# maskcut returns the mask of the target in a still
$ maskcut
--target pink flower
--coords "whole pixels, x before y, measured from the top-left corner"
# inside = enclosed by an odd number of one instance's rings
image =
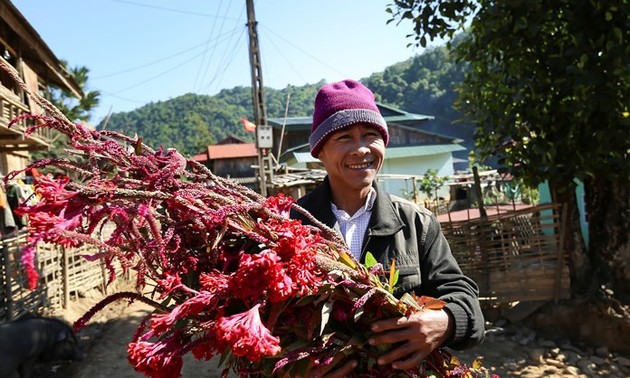
[[[246,254],[242,255],[239,266],[229,282],[231,292],[238,298],[255,300],[267,293],[272,301],[279,301],[285,299],[292,294],[292,282],[290,278],[286,276],[282,265],[280,259],[274,251],[267,250],[256,254]]]
[[[35,249],[34,244],[30,244],[22,249],[21,254],[20,260],[24,267],[28,282],[28,286],[30,290],[34,290],[37,286],[40,277],[38,272],[35,266]]]
[[[51,174],[46,175],[37,177],[35,192],[44,200],[52,202],[66,202],[71,197],[76,194],[76,192],[72,192],[65,189],[71,178],[64,176],[55,180]]]
[[[215,310],[216,305],[216,300],[214,295],[202,292],[174,307],[169,313],[153,315],[151,319],[151,328],[156,335],[160,335],[169,331],[175,324],[179,320],[190,317],[193,318],[197,317],[202,312],[207,309]]]
[[[225,275],[217,271],[213,271],[208,273],[200,273],[199,278],[199,282],[202,289],[211,293],[215,293],[221,295],[227,292],[228,288],[228,276]]]
[[[141,372],[150,377],[155,378],[172,378],[181,377],[181,369],[183,365],[183,361],[181,355],[181,342],[179,338],[175,336],[171,336],[166,339],[162,339],[158,342],[154,343],[143,341],[137,341],[129,343],[127,350],[129,363],[134,366],[135,370]]]
[[[230,346],[232,352],[235,356],[244,357],[255,363],[260,361],[264,357],[277,355],[281,350],[279,337],[275,337],[271,333],[262,323],[259,312],[260,304],[257,304],[249,310],[245,312],[236,314],[229,317],[221,317],[218,321],[216,327],[217,332],[216,334],[218,342],[223,342]]]
[[[276,197],[273,196],[269,197],[265,200],[264,207],[289,219],[291,209],[295,199],[289,196],[284,195],[283,193],[279,193]]]

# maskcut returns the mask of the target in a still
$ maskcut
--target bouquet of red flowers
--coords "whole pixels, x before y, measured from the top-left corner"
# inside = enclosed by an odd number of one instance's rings
[[[376,358],[382,351],[368,344],[369,326],[376,319],[432,310],[444,305],[438,300],[407,295],[399,299],[391,294],[397,278],[396,269],[383,273],[382,267],[369,259],[365,267],[355,261],[335,232],[312,218],[317,227],[306,226],[288,216],[292,208],[309,215],[290,198],[282,195],[265,198],[251,190],[215,175],[203,165],[185,158],[174,149],[152,149],[135,138],[108,131],[94,131],[69,121],[44,99],[36,98],[51,116],[22,115],[35,121],[28,133],[40,127],[53,128],[69,137],[68,158],[35,161],[28,168],[53,167],[69,173],[57,179],[45,174],[35,181],[36,203],[21,205],[20,212],[28,217],[29,236],[22,258],[31,286],[35,286],[38,280],[34,259],[35,244],[43,242],[74,246],[86,243],[97,246],[100,253],[85,258],[102,260],[110,270],[110,281],[115,279],[113,263],[116,259],[123,268],[136,270],[138,288],[152,288],[152,294],[118,293],[107,298],[75,323],[76,328],[83,327],[93,314],[109,302],[122,298],[138,299],[153,305],[156,309],[138,328],[128,348],[129,363],[149,377],[180,377],[183,356],[190,352],[198,359],[208,360],[219,354],[226,373],[231,370],[242,376],[294,376],[303,374],[311,365],[328,364],[341,352],[359,361],[355,376],[423,376],[432,375],[457,377],[486,372],[476,360],[469,368],[443,350],[434,351],[416,370],[402,371],[375,364]],[[113,232],[103,235],[104,225],[112,225]],[[8,179],[20,173],[12,171]]]

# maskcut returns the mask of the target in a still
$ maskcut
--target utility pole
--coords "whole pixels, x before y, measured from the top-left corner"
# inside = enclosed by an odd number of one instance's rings
[[[249,51],[252,85],[252,94],[254,110],[254,116],[256,127],[256,145],[258,152],[258,160],[261,195],[267,196],[267,163],[271,164],[269,153],[272,147],[271,128],[267,123],[267,113],[264,98],[264,94],[260,51],[258,43],[257,26],[254,9],[253,0],[246,0],[249,40]]]

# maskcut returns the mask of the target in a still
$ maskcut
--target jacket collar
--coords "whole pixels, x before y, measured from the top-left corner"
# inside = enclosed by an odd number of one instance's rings
[[[389,193],[382,191],[376,181],[374,181],[373,186],[377,193],[375,202],[372,211],[369,227],[371,235],[382,236],[389,235],[393,235],[404,227],[404,224],[394,206]]]

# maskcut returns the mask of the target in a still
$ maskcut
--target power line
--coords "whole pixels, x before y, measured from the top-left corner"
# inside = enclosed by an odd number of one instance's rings
[[[90,79],[96,80],[106,78],[123,74],[134,71],[154,65],[168,60],[190,51],[194,50],[200,47],[208,44],[209,40],[180,51],[160,59],[147,63],[120,71],[95,77]],[[238,29],[235,28],[229,32],[217,37],[217,39],[226,35],[231,35],[235,33]]]
[[[277,37],[293,47],[304,54],[326,67],[327,67],[337,73],[344,76],[348,76],[347,74],[339,71],[334,67],[323,61],[319,59],[315,56],[304,50],[294,44],[273,31],[269,28],[262,24],[260,24],[261,27],[273,34]]]
[[[108,0],[110,1],[125,4],[141,7],[154,9],[171,12],[191,15],[203,17],[216,18],[222,18],[219,16],[215,15],[189,11],[152,5],[143,3],[139,3],[131,1],[123,0]],[[237,20],[233,18],[228,18],[226,19]]]
[[[139,86],[148,82],[156,79],[160,77],[181,67],[181,66],[191,62],[204,54],[206,50],[196,55],[191,58],[186,60],[180,64],[171,67],[145,80],[143,80],[125,88],[113,92],[113,94],[117,94]]]
[[[201,80],[202,83],[205,79],[208,68],[213,59],[214,55],[215,49],[212,49],[210,56],[206,64],[205,63],[206,54],[202,59],[197,75],[193,84],[193,90]],[[220,25],[219,30],[219,34],[222,31],[225,23],[225,19],[223,19]],[[214,30],[217,23],[212,23],[212,28],[210,34],[210,38],[214,34]],[[219,13],[223,5],[223,0],[219,4],[218,11]],[[226,9],[224,14],[228,14],[227,13],[231,7],[228,5]],[[201,74],[201,79],[199,78]],[[227,4],[231,4],[231,2]]]
[[[268,39],[278,52],[278,55],[284,59],[289,66],[297,75],[300,79],[306,83],[308,82],[294,66],[291,62],[282,52],[282,51],[273,40],[273,39],[270,38]]]
[[[199,92],[201,92],[208,88],[224,75],[231,63],[234,59],[239,50],[235,48],[224,50],[224,54],[222,59],[218,65],[218,67],[223,67],[223,69],[219,71],[218,69],[215,74],[209,82],[202,87],[199,88]],[[245,34],[246,29],[244,27],[239,35],[237,40],[234,45],[239,46],[243,37]],[[228,53],[231,53],[229,57],[228,58]]]

